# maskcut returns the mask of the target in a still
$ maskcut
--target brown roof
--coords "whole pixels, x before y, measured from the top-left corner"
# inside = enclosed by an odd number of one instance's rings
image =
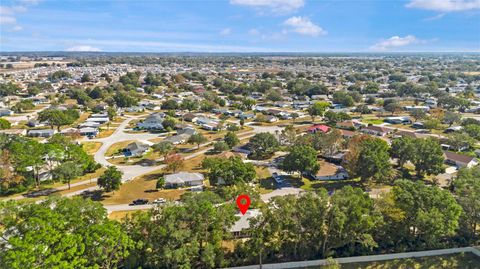
[[[389,128],[387,128],[379,126],[368,126],[366,127],[365,127],[361,130],[370,130],[383,133],[387,133],[391,131],[391,129]]]
[[[339,122],[335,125],[338,127],[345,127],[349,128],[351,127],[355,127],[354,123],[351,121],[345,121],[343,122]]]
[[[467,164],[471,162],[474,158],[474,157],[469,156],[455,153],[455,152],[448,151],[444,151],[444,152],[446,159],[450,160]]]
[[[355,134],[355,132],[347,130],[339,129],[340,133],[341,131],[342,136],[347,137],[353,137]]]
[[[420,134],[414,132],[404,131],[400,131],[395,134],[405,137],[418,138],[422,138],[426,137],[426,135]]]

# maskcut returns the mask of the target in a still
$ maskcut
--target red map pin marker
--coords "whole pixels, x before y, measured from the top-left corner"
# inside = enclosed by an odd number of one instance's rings
[[[249,196],[244,194],[237,196],[236,203],[237,205],[240,210],[240,212],[244,215],[247,211],[249,208],[251,201]]]

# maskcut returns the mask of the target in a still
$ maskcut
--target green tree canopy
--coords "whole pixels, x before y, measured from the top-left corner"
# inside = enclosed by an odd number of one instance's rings
[[[107,192],[116,191],[114,190],[119,190],[120,187],[122,183],[121,181],[123,173],[120,171],[114,166],[109,166],[105,172],[99,177],[97,182],[98,186],[105,190]]]
[[[279,141],[276,138],[273,134],[269,133],[257,133],[251,138],[249,143],[250,145],[250,149],[251,153],[250,153],[249,157],[255,159],[265,159],[270,157],[273,155],[280,145]]]
[[[58,199],[48,199],[40,203],[10,202],[0,204],[0,222],[2,226],[1,234],[3,239],[0,243],[0,267],[5,268],[112,268],[122,265],[125,258],[129,255],[129,251],[134,248],[134,243],[122,229],[119,223],[109,220],[106,211],[100,203],[80,198],[67,199],[62,198]]]

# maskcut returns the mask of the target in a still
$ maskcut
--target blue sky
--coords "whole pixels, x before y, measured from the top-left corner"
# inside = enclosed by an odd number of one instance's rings
[[[114,51],[137,52],[346,52],[474,51],[480,52],[480,0],[233,0],[199,1],[172,0],[168,1],[151,1],[133,0],[129,1],[89,0],[70,1],[66,0],[1,0],[0,5],[0,51]]]

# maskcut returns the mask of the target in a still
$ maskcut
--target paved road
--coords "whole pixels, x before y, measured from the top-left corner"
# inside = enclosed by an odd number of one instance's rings
[[[147,140],[164,136],[168,134],[134,133],[126,133],[127,127],[130,122],[143,116],[127,116],[127,119],[123,121],[109,137],[93,139],[85,139],[82,141],[97,142],[103,143],[94,156],[95,161],[105,166],[109,166],[114,165],[107,161],[105,155],[107,151],[113,144],[124,141],[135,140],[152,143]],[[165,165],[150,166],[132,165],[115,165],[119,170],[123,172],[122,182],[128,181],[136,177],[164,168]],[[253,131],[245,133],[239,134],[239,139],[247,139],[258,133],[264,132],[277,133],[283,129],[283,127],[273,126],[258,126],[251,124],[247,124],[252,127]],[[302,190],[288,187],[276,190],[261,197],[266,202],[273,197],[290,194],[298,194]],[[117,211],[132,210],[151,208],[153,205],[132,206],[121,204],[123,205],[111,205],[105,206],[109,212]],[[187,160],[199,156],[212,149],[213,140],[199,146],[203,149],[183,157]],[[98,186],[94,186],[65,194],[62,196],[69,197],[78,195],[86,191],[90,191],[99,190]],[[72,187],[84,185],[97,180],[95,179],[78,182],[71,184]],[[65,190],[69,187],[66,185],[55,188],[57,190]],[[9,199],[20,199],[25,198],[22,196],[16,196]]]
[[[13,123],[19,122],[22,121],[27,121],[27,120],[35,118],[38,113],[48,108],[48,106],[46,106],[32,112],[20,114],[15,114],[12,116],[6,116],[2,117]]]
[[[128,204],[119,204],[117,205],[104,205],[104,206],[107,210],[108,214],[109,213],[117,211],[124,211],[143,210],[152,208],[156,205],[151,204],[139,205],[132,206]]]

